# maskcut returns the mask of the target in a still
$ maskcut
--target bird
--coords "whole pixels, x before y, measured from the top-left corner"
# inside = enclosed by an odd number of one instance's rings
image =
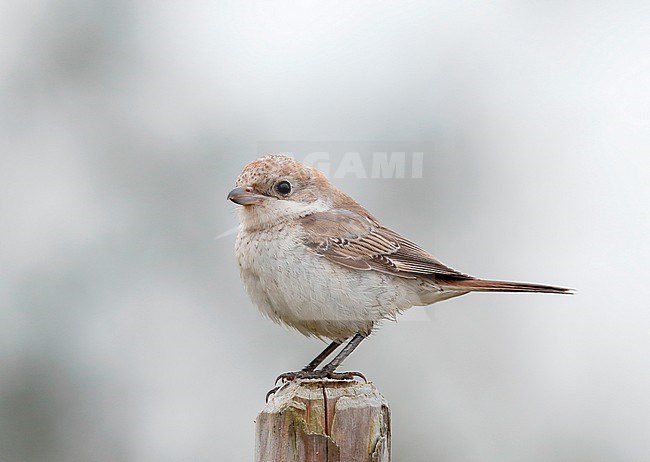
[[[421,247],[389,228],[351,197],[334,186],[322,172],[287,155],[267,155],[253,161],[244,167],[227,199],[239,205],[239,228],[235,245],[235,256],[246,291],[263,315],[304,335],[331,341],[320,354],[300,370],[282,374],[278,379],[316,378],[347,379],[364,376],[358,372],[335,372],[341,364],[384,320],[394,320],[401,313],[414,306],[424,306],[472,292],[520,292],[572,294],[572,289],[549,285],[480,279],[447,266]],[[317,368],[344,343],[343,347],[330,362]]]

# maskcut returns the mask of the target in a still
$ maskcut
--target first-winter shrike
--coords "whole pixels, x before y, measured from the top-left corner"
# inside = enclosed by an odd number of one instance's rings
[[[229,193],[228,199],[240,205],[240,226],[235,249],[244,284],[251,298],[263,313],[274,321],[290,326],[304,335],[330,339],[332,343],[301,371],[283,374],[283,378],[348,378],[356,373],[336,374],[335,369],[382,320],[395,318],[397,314],[413,306],[423,306],[471,292],[539,292],[561,294],[571,293],[570,289],[546,285],[478,279],[450,268],[417,245],[388,228],[353,199],[333,186],[322,173],[287,156],[271,155],[256,160],[247,165],[236,181],[236,188]],[[348,338],[348,343],[334,359],[320,370],[315,369]]]

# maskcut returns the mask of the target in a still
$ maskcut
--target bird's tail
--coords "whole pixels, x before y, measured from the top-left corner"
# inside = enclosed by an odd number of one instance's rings
[[[529,292],[561,294],[573,294],[575,290],[556,286],[528,283],[475,279],[464,280],[446,281],[445,285],[456,290],[461,290],[483,292]]]

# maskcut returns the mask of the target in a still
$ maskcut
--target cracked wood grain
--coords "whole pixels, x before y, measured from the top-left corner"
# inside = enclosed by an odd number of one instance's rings
[[[312,380],[295,380],[278,391],[260,413],[256,420],[255,462],[390,462],[390,412],[388,404],[372,383],[362,383],[354,381]]]

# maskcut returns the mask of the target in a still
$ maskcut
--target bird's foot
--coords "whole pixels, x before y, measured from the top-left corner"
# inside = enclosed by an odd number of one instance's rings
[[[354,380],[355,377],[361,379],[365,382],[368,382],[364,375],[359,372],[337,372],[324,369],[311,371],[305,370],[284,373],[277,377],[275,383],[282,381],[283,384],[297,379],[312,379],[349,380]]]
[[[281,381],[282,383],[269,391],[266,396],[265,401],[268,402],[270,396],[274,394],[287,383],[299,379],[309,379],[320,380],[324,379],[337,380],[353,380],[357,377],[367,383],[366,377],[361,372],[337,372],[323,369],[313,371],[303,370],[284,373],[277,377],[275,384]]]

